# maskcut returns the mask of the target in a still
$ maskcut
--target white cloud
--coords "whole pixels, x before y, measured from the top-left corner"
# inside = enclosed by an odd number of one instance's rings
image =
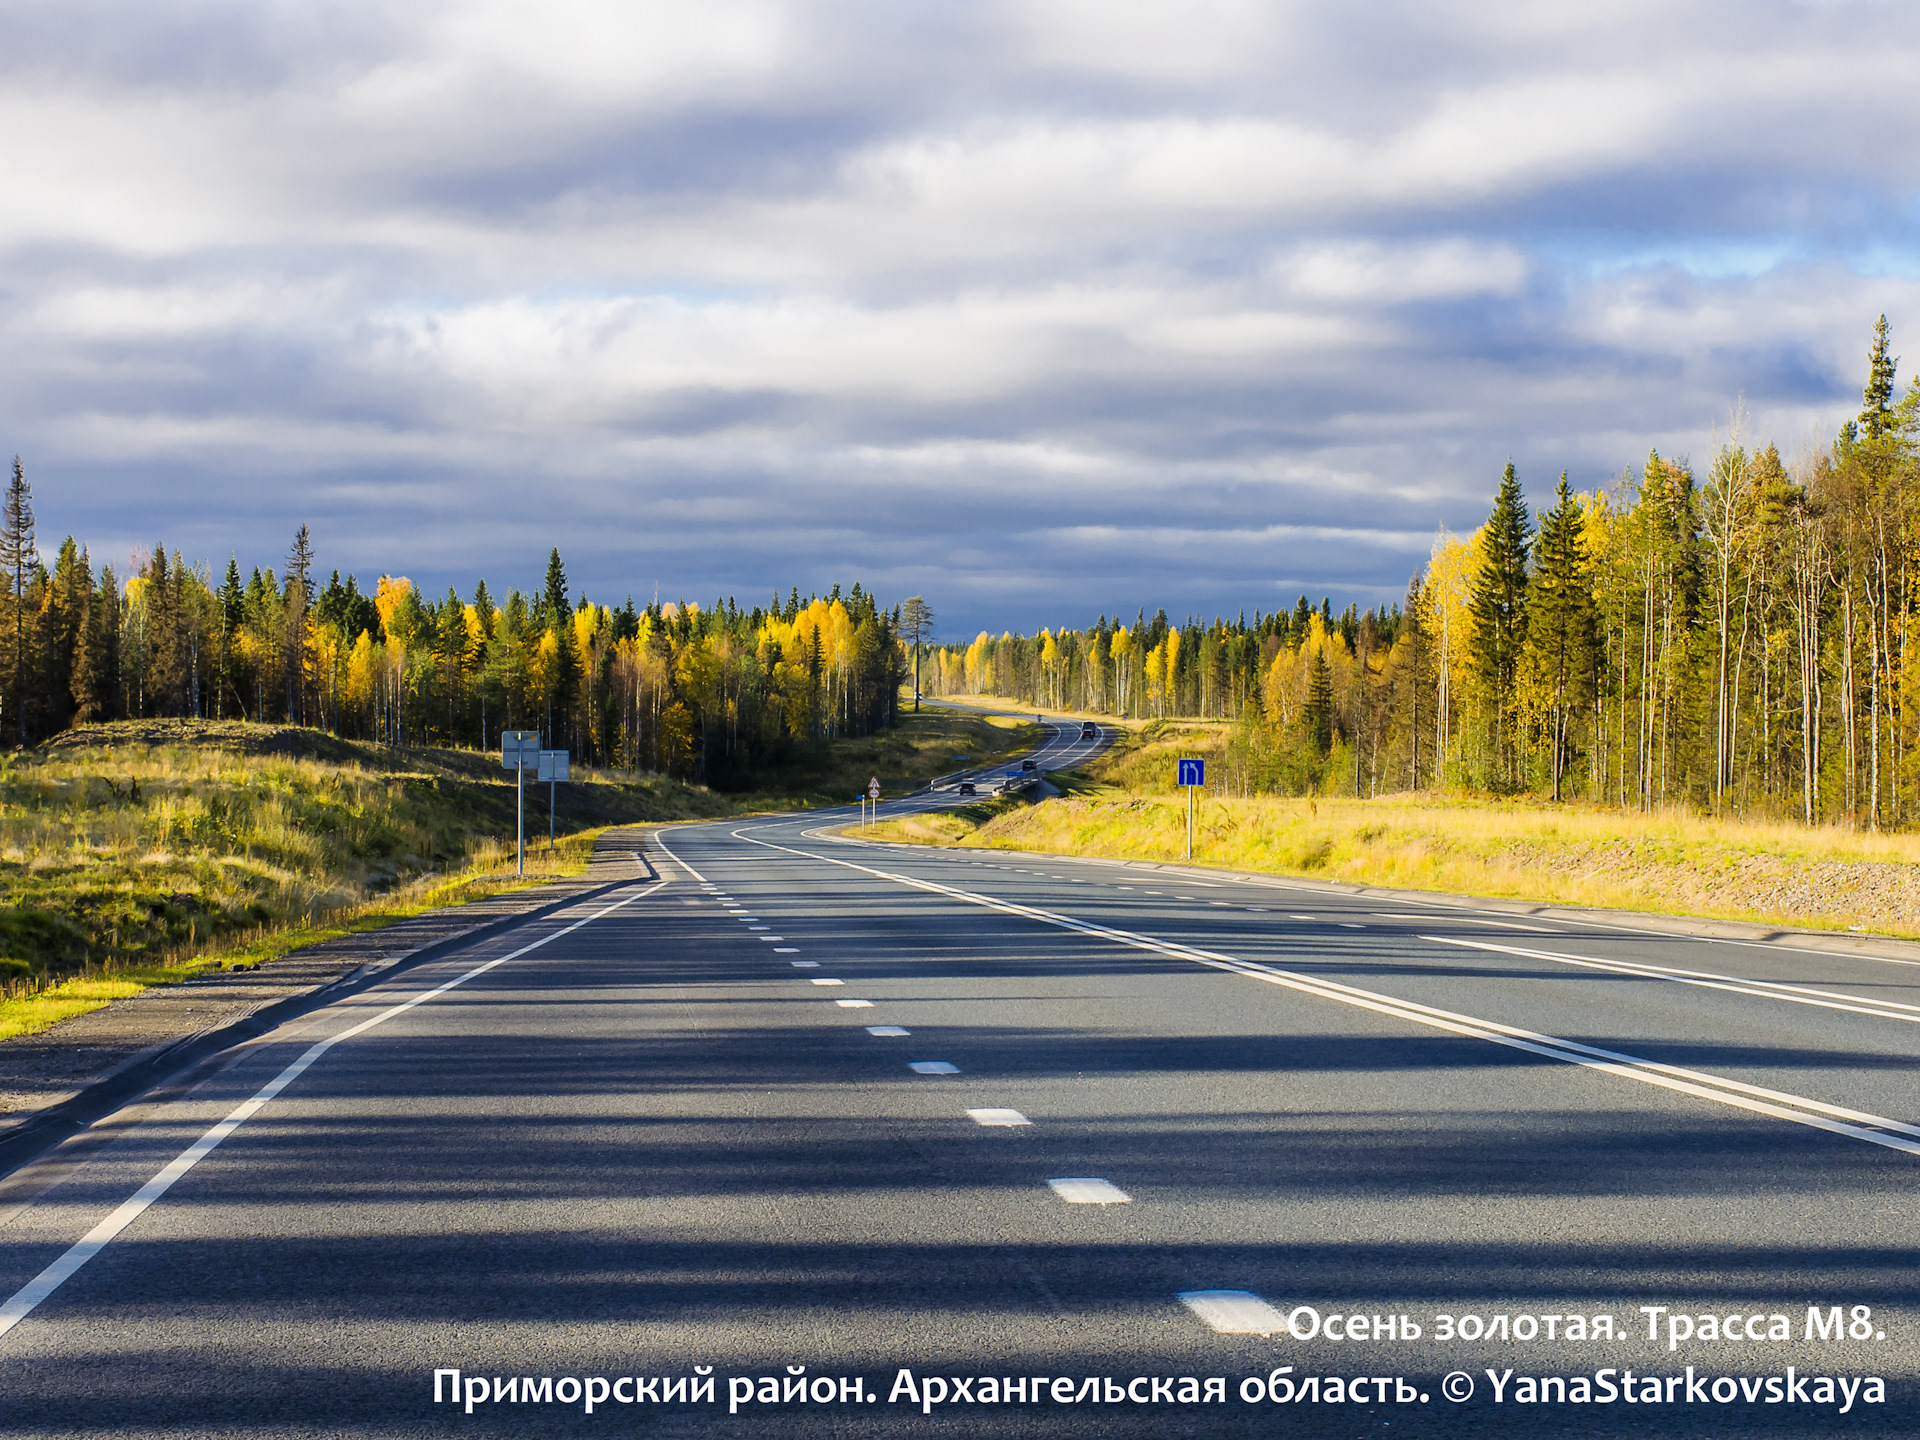
[[[423,584],[526,564],[527,529],[497,519],[531,483],[552,497],[543,514],[597,589],[619,589],[629,568],[685,569],[693,594],[747,575],[895,574],[974,598],[1009,585],[1007,624],[1095,579],[1132,588],[1094,603],[1231,600],[1260,570],[1383,596],[1404,584],[1406,536],[1475,524],[1507,454],[1542,487],[1565,465],[1590,484],[1646,451],[1697,448],[1743,389],[1758,427],[1824,435],[1855,404],[1868,324],[1885,309],[1901,337],[1918,321],[1913,228],[1916,12],[1877,5],[1344,6],[1065,0],[920,10],[762,1],[525,7],[452,1],[409,8],[123,7],[0,26],[0,428],[38,471],[49,525],[207,537],[268,559],[308,504],[343,564],[388,563],[424,515]],[[991,548],[954,542],[1011,506],[1023,521]],[[1073,537],[1074,569],[1049,565],[1045,536]]]

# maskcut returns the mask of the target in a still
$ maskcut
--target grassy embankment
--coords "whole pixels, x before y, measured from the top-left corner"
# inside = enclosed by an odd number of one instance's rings
[[[546,850],[547,788],[527,786],[528,877],[513,874],[514,784],[493,754],[423,748],[396,753],[297,728],[228,723],[128,722],[67,732],[38,749],[0,757],[0,1037],[33,1032],[147,988],[216,966],[253,965],[337,936],[384,926],[409,915],[581,871],[608,825],[698,818],[812,803],[844,803],[876,773],[894,794],[954,768],[955,752],[996,757],[1031,743],[1031,727],[928,711],[886,736],[837,741],[816,764],[772,777],[789,789],[733,798],[658,776],[641,779],[578,767],[558,793],[558,848]]]
[[[1209,790],[1200,799],[1194,862],[1208,866],[1380,886],[1920,937],[1920,836],[1760,821],[1716,820],[1677,810],[1642,814],[1601,807],[1464,795],[1302,799],[1221,797]],[[884,824],[866,835],[914,843],[979,846],[1158,861],[1180,861],[1185,847],[1186,802],[1172,784],[1172,760],[1179,755],[1217,755],[1222,727],[1173,724],[1128,729],[1119,747],[1083,771],[1051,777],[1067,797],[1035,804],[982,807]]]
[[[512,873],[514,786],[495,756],[448,750],[388,751],[306,730],[238,723],[125,722],[67,732],[43,747],[0,758],[0,983],[0,1037],[22,1033],[208,967],[259,963],[303,945],[583,868],[599,831],[607,825],[728,813],[729,803],[699,788],[664,779],[635,781],[580,769],[558,795],[559,848],[545,849],[546,790],[528,786],[529,878],[520,882]]]

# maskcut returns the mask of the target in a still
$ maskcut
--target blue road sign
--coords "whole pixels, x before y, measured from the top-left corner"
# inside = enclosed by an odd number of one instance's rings
[[[1204,759],[1178,759],[1177,764],[1177,786],[1182,787],[1204,786]]]

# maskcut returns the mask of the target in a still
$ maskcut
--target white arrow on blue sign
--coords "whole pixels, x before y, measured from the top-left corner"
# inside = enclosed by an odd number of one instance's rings
[[[1178,759],[1177,764],[1177,786],[1182,787],[1204,786],[1204,759]]]

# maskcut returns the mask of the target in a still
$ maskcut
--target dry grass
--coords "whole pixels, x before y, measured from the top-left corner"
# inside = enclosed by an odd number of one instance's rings
[[[416,914],[581,874],[590,861],[601,829],[561,837],[554,849],[529,850],[524,878],[514,872],[512,847],[496,842],[485,848],[468,870],[452,876],[424,878],[364,904],[335,913],[323,922],[263,927],[210,944],[196,954],[168,964],[116,968],[103,973],[74,977],[49,987],[0,998],[0,1041],[45,1030],[60,1021],[95,1010],[156,985],[169,984],[210,969],[260,964],[305,947],[351,934],[379,929]]]
[[[1205,799],[1200,802],[1194,861],[1207,866],[1403,888],[1920,937],[1920,836],[1713,819],[1678,811],[1646,815],[1485,798],[1395,797],[1375,800]],[[979,824],[953,819],[915,832],[898,823],[869,832],[876,838],[1171,862],[1184,858],[1187,807],[1181,798],[1121,794],[1116,790],[1021,807]]]
[[[66,732],[42,748],[0,757],[0,919],[0,989],[14,996],[108,969],[178,964],[246,938],[356,915],[377,902],[398,902],[422,884],[494,869],[513,828],[514,787],[494,756],[422,748],[398,752],[336,740],[316,731],[238,723],[123,722]],[[666,779],[611,775],[580,768],[558,795],[561,833],[616,823],[727,813],[733,806],[709,792]],[[545,830],[547,795],[528,796],[528,831]]]

